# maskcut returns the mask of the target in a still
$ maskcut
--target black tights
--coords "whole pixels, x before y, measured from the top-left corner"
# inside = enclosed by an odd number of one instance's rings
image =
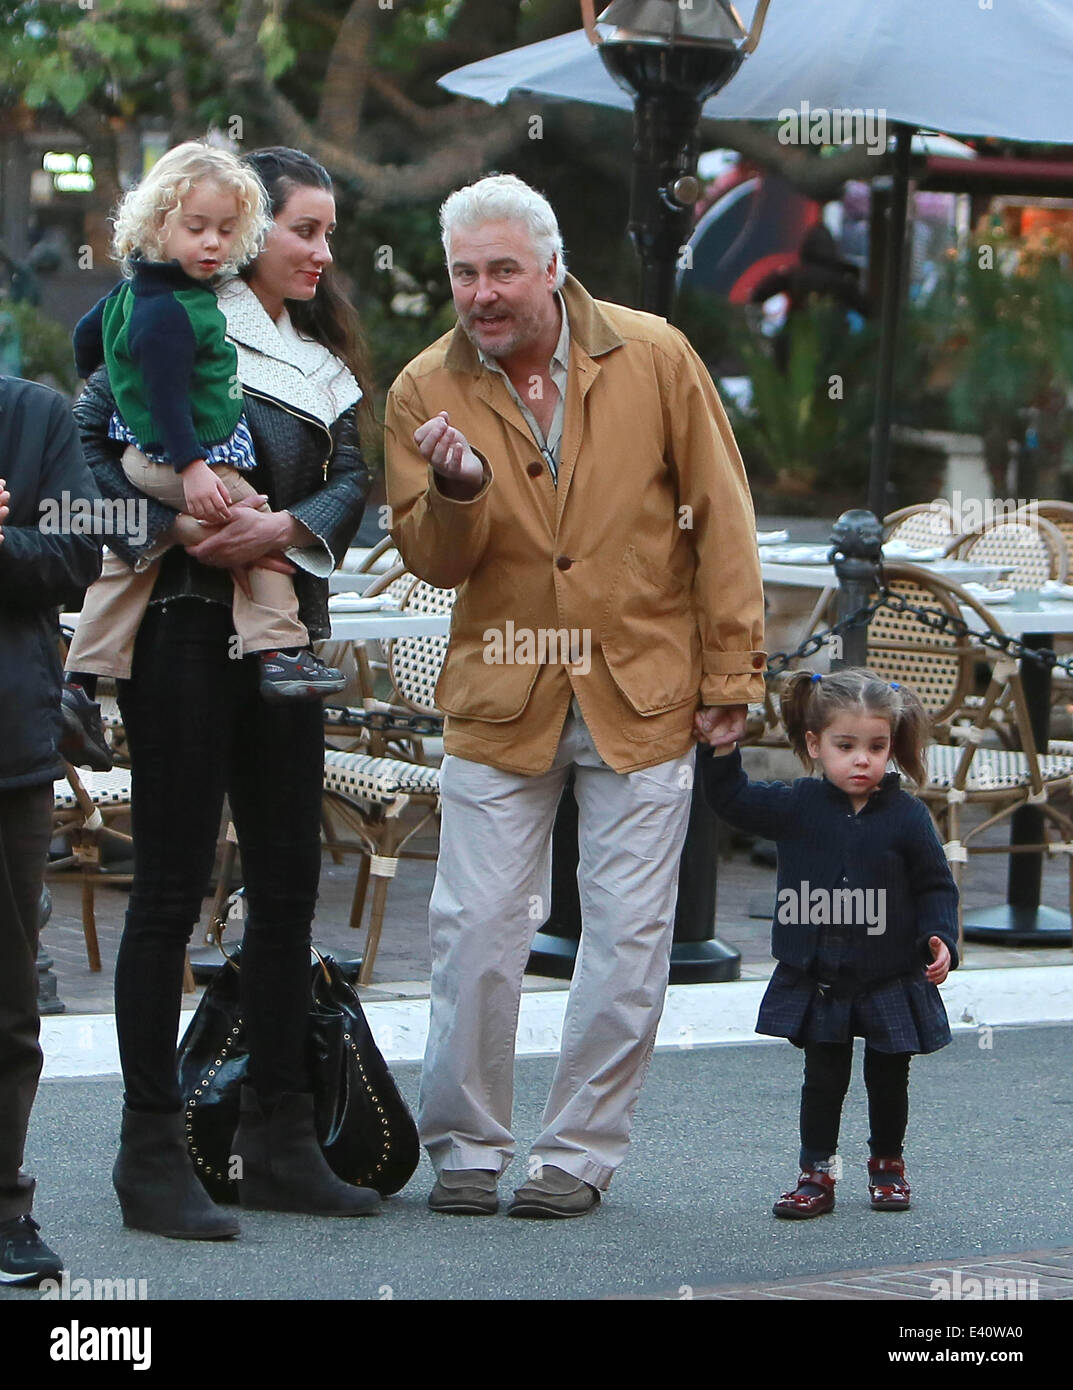
[[[323,727],[320,701],[267,704],[259,694],[257,657],[231,657],[233,630],[229,608],[192,597],[148,609],[136,640],[131,680],[118,682],[119,701],[131,753],[134,877],[116,969],[116,1017],[127,1104],[131,1109],[168,1112],[181,1108],[176,1071],[176,1042],[185,951],[211,875],[225,792],[237,830],[249,913],[243,946],[242,1009],[250,1044],[250,1081],[264,1097],[308,1089],[303,1055],[310,994],[310,939],[320,868],[320,812],[323,776]]]
[[[850,1082],[853,1053],[853,1042],[840,1043],[810,1043],[805,1045],[805,1076],[801,1095],[800,1128],[801,1145],[800,1160],[802,1168],[811,1168],[830,1159],[837,1152],[842,1105]],[[867,1091],[870,1131],[869,1146],[872,1157],[901,1157],[908,1117],[908,1078],[911,1053],[881,1053],[866,1046],[864,1054],[864,1078]]]

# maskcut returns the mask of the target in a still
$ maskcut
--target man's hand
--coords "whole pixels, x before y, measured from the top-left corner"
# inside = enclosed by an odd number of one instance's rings
[[[934,936],[929,939],[929,946],[932,952],[933,962],[926,970],[926,977],[929,982],[936,985],[943,983],[948,975],[951,962],[951,957],[949,949],[940,937]]]
[[[9,513],[10,494],[6,489],[6,480],[0,478],[0,544],[3,540],[3,523]]]
[[[705,742],[713,747],[723,747],[739,742],[745,734],[747,718],[747,704],[728,706],[702,707],[696,712],[694,722],[694,734],[698,741]]]
[[[474,495],[481,487],[484,475],[482,466],[462,433],[449,424],[448,412],[443,411],[414,431],[414,440],[421,454],[447,483],[447,495],[464,498]]]

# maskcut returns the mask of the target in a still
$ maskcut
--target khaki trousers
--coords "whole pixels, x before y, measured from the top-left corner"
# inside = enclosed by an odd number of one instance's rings
[[[442,824],[436,879],[430,903],[432,966],[430,1027],[422,1077],[418,1124],[436,1170],[476,1168],[504,1171],[515,1154],[511,1123],[515,1039],[523,974],[533,936],[549,912],[552,826],[568,770],[573,765],[579,814],[579,884],[583,923],[582,938],[569,995],[558,1065],[532,1154],[536,1163],[553,1165],[605,1190],[627,1147],[632,1116],[649,1064],[667,983],[681,851],[689,818],[694,755],[623,775],[602,762],[574,700],[568,713],[553,766],[546,774],[528,777],[447,755],[441,772]]]
[[[129,679],[134,643],[156,581],[158,566],[156,562],[136,572],[111,551],[106,552],[100,578],[89,588],[66,664],[67,670]],[[309,646],[308,630],[298,617],[298,604],[291,576],[261,568],[248,569],[252,598],[235,584],[232,615],[243,653]],[[154,463],[132,446],[125,450],[122,462],[127,479],[143,494],[180,511],[186,507],[181,478],[170,465]],[[228,490],[233,504],[257,492],[238,470],[219,465],[213,470]],[[265,503],[260,510],[271,510]]]

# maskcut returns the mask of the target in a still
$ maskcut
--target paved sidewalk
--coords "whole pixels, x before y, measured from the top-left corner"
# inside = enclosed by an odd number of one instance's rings
[[[792,1279],[767,1283],[689,1290],[689,1298],[696,1300],[800,1301],[805,1300],[950,1300],[973,1301],[1073,1300],[1073,1247],[1027,1252],[989,1259],[931,1263],[838,1272],[807,1279]],[[683,1295],[676,1291],[662,1297],[677,1300]]]

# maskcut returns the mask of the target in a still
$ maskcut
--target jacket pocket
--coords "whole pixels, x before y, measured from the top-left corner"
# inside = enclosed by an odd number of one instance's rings
[[[469,642],[461,646],[451,645],[436,685],[435,700],[439,708],[456,717],[494,722],[506,722],[517,718],[524,709],[541,667],[536,663],[497,663],[485,661],[485,646]]]
[[[697,703],[701,678],[701,649],[690,589],[671,573],[648,568],[631,544],[624,554],[601,622],[599,643],[613,680],[634,711],[641,716],[656,715],[686,704]]]

